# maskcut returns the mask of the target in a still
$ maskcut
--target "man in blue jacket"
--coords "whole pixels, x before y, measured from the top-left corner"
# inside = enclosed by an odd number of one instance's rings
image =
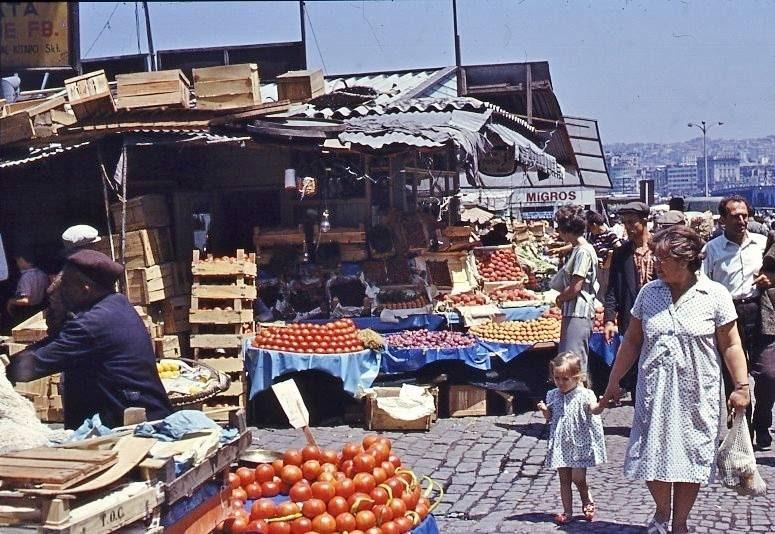
[[[68,317],[59,331],[13,357],[6,373],[11,381],[27,381],[59,372],[64,372],[64,390],[63,397],[66,428],[76,428],[97,412],[103,423],[110,427],[121,426],[124,409],[130,407],[144,407],[149,420],[161,419],[172,413],[169,401],[156,369],[154,352],[149,334],[137,313],[124,295],[113,292],[114,283],[123,271],[123,267],[102,253],[90,250],[79,250],[66,258],[61,280],[61,298]]]

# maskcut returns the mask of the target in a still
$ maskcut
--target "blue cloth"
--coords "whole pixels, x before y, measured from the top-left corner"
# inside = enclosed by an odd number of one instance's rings
[[[342,380],[345,391],[354,396],[359,390],[370,387],[379,374],[381,355],[371,350],[365,350],[354,353],[342,354],[307,354],[283,352],[252,347],[248,338],[243,346],[245,357],[245,368],[251,378],[249,398],[253,398],[262,391],[270,387],[274,379],[290,372],[318,369]]]
[[[433,331],[441,330],[445,324],[446,320],[445,315],[435,314],[420,314],[416,315],[412,315],[395,323],[391,322],[383,322],[377,317],[362,317],[352,318],[359,329],[371,329],[381,333],[389,333],[398,332],[403,330],[426,329]]]
[[[64,442],[68,443],[82,440],[94,437],[104,436],[112,433],[112,430],[102,424],[99,414],[95,414],[90,418],[85,419],[81,426],[72,433]]]
[[[222,428],[202,412],[195,410],[181,410],[170,415],[161,421],[153,424],[145,423],[137,425],[134,431],[134,436],[151,437],[167,442],[182,439],[187,435],[203,430],[217,428]],[[239,432],[235,429],[222,429],[220,438],[221,444],[230,441],[236,437]]]
[[[64,428],[74,429],[97,411],[105,425],[111,428],[122,425],[124,409],[130,407],[144,407],[148,419],[157,420],[166,417],[172,410],[157,370],[154,350],[148,331],[136,311],[123,294],[111,293],[65,322],[60,332],[33,345],[28,349],[34,353],[36,371],[42,376],[64,371]]]
[[[591,352],[601,357],[609,367],[612,367],[623,338],[623,336],[619,334],[613,337],[610,343],[606,343],[604,334],[596,332],[593,332],[590,337],[589,346]]]
[[[491,354],[496,355],[503,361],[507,363],[518,357],[527,351],[533,348],[533,345],[527,344],[511,344],[489,341],[478,338],[478,345]]]
[[[383,351],[380,369],[382,373],[388,374],[414,371],[434,362],[444,360],[458,360],[473,368],[484,370],[491,370],[489,351],[480,344],[476,343],[471,348],[440,349],[407,349],[389,348]]]

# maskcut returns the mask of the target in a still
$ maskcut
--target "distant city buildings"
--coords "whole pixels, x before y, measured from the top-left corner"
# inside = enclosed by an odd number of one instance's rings
[[[667,197],[678,196],[697,196],[702,189],[698,190],[697,183],[697,165],[692,165],[681,164],[677,165],[668,165],[665,169],[665,180],[666,186],[659,194]]]

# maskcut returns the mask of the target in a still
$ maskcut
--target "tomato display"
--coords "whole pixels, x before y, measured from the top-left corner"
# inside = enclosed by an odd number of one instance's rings
[[[525,274],[520,265],[514,252],[511,248],[499,248],[494,250],[486,249],[475,249],[474,254],[477,270],[482,277],[488,282],[517,280],[522,280]]]
[[[379,293],[378,297],[379,303],[388,309],[395,310],[422,308],[430,303],[426,295],[411,289],[406,290],[384,290]]]
[[[480,293],[473,291],[468,291],[468,292],[453,294],[447,294],[442,297],[441,302],[449,304],[453,306],[463,306],[484,305],[489,301],[486,296]]]
[[[488,323],[476,326],[471,328],[471,333],[485,340],[511,344],[533,344],[541,342],[550,342],[557,341],[560,336],[560,321],[553,317],[541,317],[535,320],[525,321],[509,321],[498,323]]]
[[[288,352],[323,354],[336,354],[356,352],[364,350],[364,345],[357,335],[357,328],[351,319],[343,319],[323,324],[297,323],[286,326],[270,326],[261,328],[251,343],[255,347]]]
[[[510,288],[506,288],[494,290],[490,293],[490,297],[494,300],[501,302],[533,301],[538,299],[537,295],[531,291],[518,287],[514,287]]]
[[[410,348],[437,348],[441,349],[450,348],[463,348],[472,346],[476,340],[473,337],[459,332],[449,331],[429,331],[424,329],[422,330],[404,331],[386,336],[387,342],[389,347],[399,348],[403,349]]]
[[[432,493],[434,483],[424,490],[415,474],[402,466],[400,458],[393,452],[391,440],[377,435],[368,435],[359,443],[346,443],[340,452],[308,446],[301,450],[289,450],[284,453],[286,465],[259,464],[255,469],[241,468],[229,478],[232,494],[229,517],[220,525],[218,531],[227,534],[254,532],[271,534],[336,533],[361,533],[400,534],[409,532],[421,522],[439,502],[441,493],[437,493],[437,502],[433,504],[425,497]],[[285,485],[290,500],[277,504],[267,497],[266,485],[270,486],[270,495],[280,484]],[[345,468],[349,466],[350,475],[345,475]],[[239,497],[247,496],[251,502]]]

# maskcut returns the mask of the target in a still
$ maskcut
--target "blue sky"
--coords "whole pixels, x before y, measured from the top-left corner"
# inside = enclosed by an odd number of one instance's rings
[[[686,127],[688,121],[726,122],[711,134],[732,139],[775,135],[775,0],[687,0],[683,1],[565,0],[457,0],[463,64],[476,64],[548,59],[554,86],[564,113],[599,119],[604,142],[677,141],[695,137],[696,131]],[[381,1],[307,1],[307,48],[309,64],[330,74],[454,65],[451,0],[385,0]],[[155,48],[167,49],[299,40],[300,32],[298,2],[150,2],[150,10]],[[134,2],[81,2],[81,45],[85,58],[138,53]],[[140,47],[147,51],[143,14],[140,8]]]

